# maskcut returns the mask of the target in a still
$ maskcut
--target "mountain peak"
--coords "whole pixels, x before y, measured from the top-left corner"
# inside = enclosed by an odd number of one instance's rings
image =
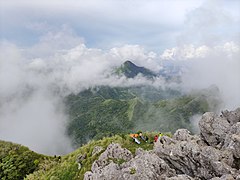
[[[123,65],[130,66],[136,66],[134,63],[129,60],[128,60],[124,62]]]
[[[127,77],[128,78],[133,78],[139,74],[141,74],[146,77],[151,78],[155,77],[156,75],[155,73],[148,69],[144,67],[141,67],[136,65],[132,62],[128,60],[126,61],[118,68],[117,69],[117,74],[123,75]]]

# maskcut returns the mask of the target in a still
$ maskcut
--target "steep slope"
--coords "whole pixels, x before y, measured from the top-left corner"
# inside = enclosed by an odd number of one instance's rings
[[[138,99],[132,94],[117,88],[100,87],[93,90],[89,89],[76,95],[71,95],[66,99],[66,103],[68,108],[68,112],[70,116],[70,121],[68,124],[68,134],[73,138],[75,146],[78,146],[86,143],[92,139],[99,139],[103,137],[112,135],[118,133],[125,133],[134,127],[134,122],[132,121],[134,108],[138,103]]]
[[[210,108],[215,107],[219,102],[217,97],[215,97],[220,91],[216,88],[207,89],[201,92],[197,92],[186,95],[176,89],[156,87],[152,85],[139,85],[137,86],[121,87],[97,86],[87,89],[77,94],[72,94],[65,98],[65,102],[69,119],[67,123],[67,134],[73,139],[73,144],[77,147],[93,139],[99,139],[106,136],[110,136],[117,133],[124,133],[141,130],[146,131],[168,131],[173,132],[180,128],[186,128],[192,131],[192,126],[189,120],[192,115],[203,113],[210,110],[215,110]],[[147,77],[155,77],[154,73],[143,67],[139,67],[127,60],[121,67],[117,69],[118,73],[125,75],[130,78],[138,74],[141,74]]]
[[[104,86],[86,90],[76,95],[71,95],[66,100],[66,104],[68,108],[68,113],[70,118],[67,129],[68,135],[72,137],[74,145],[77,147],[88,142],[90,139],[99,139],[106,136],[110,136],[117,133],[128,133],[128,132],[141,130],[146,131],[158,131],[173,132],[180,128],[187,128],[191,131],[191,126],[189,119],[192,115],[208,111],[208,103],[206,98],[202,98],[198,95],[190,96],[184,96],[173,99],[166,99],[155,102],[143,100],[131,89],[127,88],[112,88]]]
[[[128,149],[131,153],[135,152],[137,148],[141,147],[145,150],[149,150],[153,149],[153,143],[143,143],[139,145],[133,142],[129,135],[116,135],[112,137],[106,137],[100,140],[96,141],[91,141],[87,144],[79,148],[73,152],[60,158],[56,158],[58,159],[57,163],[54,159],[51,161],[47,161],[40,167],[43,167],[39,169],[32,174],[28,175],[26,179],[28,180],[43,179],[58,179],[63,180],[70,179],[74,180],[75,179],[83,179],[85,172],[91,170],[91,167],[95,160],[97,160],[103,151],[106,150],[109,145],[113,142],[120,144],[123,147]],[[121,159],[116,159],[112,158],[113,161],[119,164],[125,162]],[[153,139],[154,134],[150,133],[148,135],[150,139]]]
[[[205,113],[199,123],[201,132],[200,136],[194,135],[196,136],[191,135],[189,131],[185,129],[181,129],[177,130],[172,139],[164,135],[159,142],[154,143],[154,149],[151,151],[145,151],[139,148],[136,152],[135,155],[130,153],[118,144],[111,144],[99,157],[92,165],[91,171],[86,172],[84,178],[85,180],[118,179],[134,180],[135,179],[185,179],[210,179],[214,180],[221,179],[225,180],[229,179],[240,179],[240,165],[239,161],[240,155],[240,107],[234,111],[230,112],[226,111],[219,117],[213,113]],[[125,163],[118,164],[113,161],[107,161],[112,158],[125,159]]]
[[[23,179],[26,175],[31,173],[39,168],[39,165],[41,161],[42,161],[44,156],[36,153],[30,150],[26,147],[16,144],[8,142],[2,141],[0,139],[0,179],[3,180],[8,180]]]
[[[219,116],[213,113],[205,113],[199,123],[200,135],[192,135],[187,129],[180,129],[176,131],[172,137],[165,134],[161,137],[161,142],[152,143],[154,135],[158,132],[152,133],[143,133],[149,137],[149,142],[141,141],[140,145],[132,141],[129,135],[115,136],[96,141],[92,141],[73,152],[60,158],[56,162],[54,159],[47,161],[39,167],[39,169],[32,174],[28,175],[26,179],[30,180],[37,179],[83,179],[87,180],[116,179],[138,179],[142,180],[149,179],[183,180],[187,179],[192,180],[196,179],[226,180],[239,179],[240,177],[240,121],[240,107],[234,111],[225,111]]]
[[[192,125],[190,122],[190,118],[195,114],[201,114],[209,110],[209,105],[206,98],[202,97],[199,95],[189,95],[187,96],[183,96],[178,98],[172,99],[161,100],[155,103],[147,103],[143,106],[137,111],[138,115],[136,115],[136,122],[134,129],[136,130],[140,129],[144,131],[163,131],[167,132],[169,131],[173,133],[180,128],[186,128],[192,131]]]

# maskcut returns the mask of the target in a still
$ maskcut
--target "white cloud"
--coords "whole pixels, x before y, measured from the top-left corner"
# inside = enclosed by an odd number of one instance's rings
[[[219,89],[223,99],[224,104],[222,108],[234,109],[240,106],[240,98],[239,94],[240,90],[240,83],[239,79],[240,75],[240,52],[239,45],[233,42],[227,42],[222,45],[212,47],[208,47],[207,53],[203,52],[204,53],[199,53],[199,48],[195,48],[192,52],[191,59],[186,63],[188,68],[186,72],[182,76],[183,83],[185,90],[197,89],[201,89],[206,88],[212,85],[216,85]],[[182,60],[186,60],[188,57],[184,57],[180,53],[180,59],[183,58]],[[175,59],[179,59],[179,57],[175,56]]]
[[[19,93],[26,93],[19,95],[15,94],[14,97],[6,102],[2,101],[0,108],[1,115],[0,116],[0,135],[1,139],[7,140],[23,144],[31,148],[31,149],[41,153],[54,155],[55,154],[64,154],[68,152],[72,151],[70,140],[64,135],[65,130],[66,116],[64,113],[64,109],[59,105],[63,102],[59,99],[49,94],[47,97],[47,93],[40,90],[30,93],[26,90]]]
[[[61,27],[62,24],[67,24],[72,27],[75,31],[86,39],[86,42],[94,47],[108,48],[117,43],[122,45],[125,44],[137,44],[146,45],[153,49],[159,48],[159,42],[164,43],[177,33],[181,28],[180,26],[183,24],[186,12],[198,7],[202,2],[202,0],[195,2],[188,0],[175,1],[163,0],[158,1],[156,0],[147,1],[143,0],[138,1],[124,0],[101,0],[77,1],[73,0],[51,1],[41,1],[37,0],[33,1],[15,0],[4,1],[2,0],[1,5],[3,24],[1,31],[2,37],[8,39],[12,39],[13,37],[22,43],[28,44],[33,41],[30,38],[41,35],[41,31],[45,33],[47,29],[53,30],[51,26]],[[171,42],[167,42],[172,44],[174,38],[172,38]]]
[[[60,51],[68,50],[68,49],[76,47],[79,44],[84,42],[84,39],[76,35],[74,31],[69,27],[66,25],[62,25],[60,29],[56,30],[49,31],[44,34],[44,35],[40,37],[39,42],[34,45],[30,48],[28,48],[26,49],[27,53],[28,56],[33,57],[41,57],[53,55]]]
[[[121,46],[125,44],[138,44],[153,50],[163,50],[167,47],[173,47],[176,42],[180,45],[192,43],[198,43],[208,45],[215,42],[216,46],[223,38],[227,41],[231,41],[239,37],[238,33],[239,29],[240,16],[239,11],[239,2],[223,0],[201,0],[197,1],[187,0],[153,0],[149,1],[143,0],[136,1],[126,0],[91,0],[87,1],[79,0],[80,1],[72,0],[68,1],[64,0],[42,1],[11,0],[7,1],[1,0],[1,21],[2,25],[0,31],[3,39],[11,40],[19,44],[29,45],[35,43],[37,38],[44,33],[58,29],[64,24],[70,26],[79,35],[85,39],[85,43],[90,47],[96,47],[105,49],[113,47],[117,44]]]
[[[218,86],[225,102],[225,107],[230,108],[240,105],[239,62],[239,31],[237,27],[239,20],[238,7],[232,6],[230,1],[221,1],[223,4],[216,7],[219,1],[210,1],[215,3],[201,5],[202,1],[192,1],[188,0],[180,1],[167,0],[137,1],[105,1],[101,0],[79,1],[72,0],[68,1],[21,1],[13,0],[5,1],[1,0],[1,27],[0,31],[4,39],[13,39],[14,43],[1,43],[0,52],[0,138],[25,144],[37,151],[51,153],[64,153],[70,150],[69,141],[64,134],[65,123],[68,117],[63,113],[64,109],[61,97],[71,93],[77,93],[86,88],[97,85],[126,86],[136,84],[152,84],[156,87],[165,83],[160,77],[152,83],[140,76],[129,80],[123,77],[106,76],[111,73],[111,68],[118,66],[126,60],[131,60],[140,66],[144,66],[156,71],[161,69],[161,60],[184,60],[189,68],[183,75],[183,87],[187,90],[205,88],[213,84]],[[148,50],[149,41],[151,46],[158,47],[170,47],[161,54]],[[22,47],[19,38],[30,40],[36,38],[38,42]],[[91,41],[102,46],[104,48],[88,48]],[[178,33],[178,45],[170,46]],[[182,32],[185,16],[188,12],[185,25],[186,29]],[[67,144],[66,149],[62,147],[62,140]],[[109,50],[105,48],[107,42]],[[110,46],[117,43],[119,46]]]
[[[221,43],[228,41],[239,41],[239,28],[240,14],[238,13],[240,9],[240,4],[233,1],[215,0],[210,0],[205,2],[195,9],[189,12],[186,16],[184,27],[184,30],[180,34],[177,39],[178,46],[181,46],[185,44],[193,44],[197,45],[202,44],[213,46],[215,46]],[[234,3],[237,7],[231,7]],[[236,40],[236,35],[238,37]]]
[[[155,64],[156,55],[152,52],[148,52],[139,46],[132,45],[128,45],[106,51],[100,49],[88,48],[82,43],[80,38],[70,31],[63,29],[58,32],[49,32],[40,39],[39,42],[31,47],[23,49],[15,45],[7,43],[1,43],[0,50],[0,120],[0,139],[8,140],[26,145],[37,152],[51,154],[64,154],[71,150],[70,140],[65,136],[65,124],[69,118],[65,114],[64,106],[62,97],[72,93],[77,93],[84,89],[97,85],[127,86],[135,84],[153,83],[140,76],[137,77],[133,80],[128,80],[124,77],[106,76],[112,73],[112,68],[121,64],[126,59],[132,58],[137,59],[140,64],[144,65],[145,62],[149,62],[148,65]],[[64,44],[64,41],[69,42],[69,44]]]
[[[160,57],[164,60],[170,61],[174,61],[179,64],[183,63],[185,67],[186,67],[182,76],[183,88],[188,92],[194,89],[202,89],[210,87],[212,85],[216,85],[220,90],[222,97],[224,103],[222,109],[226,108],[231,109],[237,108],[240,104],[240,98],[239,94],[240,90],[240,83],[239,79],[240,75],[240,45],[236,42],[230,41],[232,42],[226,42],[220,45],[213,46],[205,45],[199,46],[189,45],[185,45],[168,49],[163,52]]]
[[[189,91],[194,88],[199,89],[205,88],[213,84],[217,85],[221,91],[225,102],[226,107],[231,108],[240,105],[239,99],[239,75],[239,45],[234,42],[227,42],[221,45],[215,46],[209,46],[203,45],[198,47],[190,44],[182,47],[176,47],[168,50],[161,55],[151,51],[149,51],[138,45],[125,45],[121,47],[115,47],[107,51],[95,48],[88,48],[85,44],[80,41],[74,41],[67,46],[63,45],[54,39],[55,35],[62,34],[60,29],[60,33],[56,32],[48,43],[41,39],[39,43],[29,48],[22,49],[14,45],[6,43],[1,43],[0,76],[0,83],[1,87],[0,92],[0,138],[18,142],[27,145],[37,151],[51,154],[58,153],[63,153],[68,151],[72,148],[69,145],[63,148],[60,140],[67,144],[70,144],[67,137],[64,134],[64,128],[68,117],[64,113],[64,108],[61,97],[71,93],[77,93],[82,90],[97,85],[124,86],[146,84],[150,84],[158,87],[165,84],[164,79],[158,78],[153,82],[146,79],[140,76],[129,80],[123,77],[110,76],[113,67],[119,66],[123,62],[130,59],[138,65],[147,67],[155,70],[161,67],[161,58],[165,57],[169,59],[186,60],[189,70],[183,74],[183,88]],[[66,41],[72,42],[75,36],[71,31],[64,31],[63,35]],[[47,49],[45,51],[39,50],[38,47],[41,49]],[[54,51],[46,51],[51,48]],[[29,140],[29,136],[33,138]]]
[[[236,56],[239,54],[239,45],[236,43],[232,41],[231,42],[227,42],[222,45],[212,46],[203,45],[198,47],[194,46],[193,44],[176,47],[170,49],[166,49],[161,55],[161,58],[164,60],[178,60],[182,61],[192,59],[194,60],[199,58],[203,58],[215,55],[216,57],[219,53],[220,54],[225,56],[223,57]]]
[[[149,52],[147,51],[142,47],[138,45],[124,45],[124,46],[116,48],[112,48],[110,51],[110,54],[119,59],[122,63],[127,60],[131,60],[133,61],[140,66],[142,66],[146,67],[155,71],[159,71],[161,68],[160,63],[161,62],[156,60],[160,58],[158,58],[156,53],[152,51]]]

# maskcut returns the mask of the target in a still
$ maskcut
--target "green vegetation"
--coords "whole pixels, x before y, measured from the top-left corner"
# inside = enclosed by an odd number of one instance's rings
[[[203,114],[203,113],[208,111],[209,110],[209,106],[206,98],[202,98],[201,96],[194,96],[188,95],[190,96],[183,96],[179,98],[168,100],[163,100],[153,104],[153,107],[149,108],[152,112],[147,111],[146,115],[153,118],[148,118],[148,122],[142,122],[145,124],[151,124],[151,122],[161,128],[158,130],[175,132],[177,129],[182,128],[186,128],[190,130],[192,129],[189,119],[195,114]],[[152,130],[153,126],[149,129]],[[156,119],[158,119],[157,123]]]
[[[121,87],[100,86],[87,89],[75,95],[73,94],[65,98],[65,102],[70,119],[67,128],[67,134],[73,139],[73,144],[77,147],[87,143],[90,140],[96,139],[95,140],[121,133],[128,133],[139,130],[148,131],[157,131],[174,132],[180,128],[186,128],[191,131],[193,129],[189,119],[195,114],[201,114],[210,110],[210,107],[215,107],[219,102],[215,94],[219,91],[215,88],[206,89],[202,92],[195,92],[189,95],[184,95],[179,91],[168,88],[157,88],[153,86],[143,86],[139,86]],[[118,75],[124,75],[128,78],[132,78],[140,73],[147,77],[154,78],[155,74],[143,67],[139,67],[127,60],[122,66],[116,69]]]
[[[70,120],[67,125],[67,134],[72,138],[74,146],[79,148],[75,151],[67,155],[60,157],[50,157],[38,154],[31,151],[26,147],[8,142],[0,141],[0,179],[6,180],[19,179],[35,180],[36,179],[52,180],[83,179],[85,172],[90,170],[93,162],[99,157],[100,153],[96,154],[92,154],[94,147],[100,146],[105,150],[110,143],[118,143],[123,147],[134,153],[136,149],[140,147],[145,150],[149,150],[153,148],[153,140],[155,135],[160,132],[170,132],[163,134],[169,136],[179,128],[183,128],[192,129],[189,119],[195,114],[201,114],[207,111],[212,107],[216,107],[218,103],[218,99],[215,94],[216,90],[212,88],[210,91],[206,90],[202,93],[196,92],[190,95],[183,95],[178,91],[170,89],[162,89],[149,86],[113,87],[103,86],[86,89],[77,95],[72,94],[65,98],[65,102]],[[138,67],[128,61],[116,71],[120,74],[124,74],[127,77],[131,78],[140,73],[147,77],[155,77],[152,72],[142,67]],[[137,145],[129,135],[129,133],[135,133],[143,130],[143,136],[150,138],[147,142],[140,140],[141,144]],[[120,165],[125,162],[123,159],[108,159]],[[80,155],[84,156],[80,164],[76,161]],[[130,172],[135,175],[136,171],[133,167]]]
[[[192,127],[189,118],[195,114],[201,114],[209,110],[209,105],[207,97],[203,96],[200,94],[180,96],[180,93],[176,93],[175,91],[167,89],[164,91],[161,89],[157,89],[153,87],[136,87],[122,88],[118,87],[114,88],[103,86],[86,90],[76,95],[71,95],[66,98],[66,104],[68,108],[68,112],[70,119],[67,129],[68,134],[73,140],[74,145],[77,147],[87,143],[90,140],[94,139],[96,140],[105,137],[113,136],[114,134],[136,132],[137,130],[148,131],[155,131],[174,132],[180,128],[186,128],[191,131]],[[155,91],[156,96],[145,98],[146,90],[150,90],[150,94]]]
[[[67,155],[61,157],[61,159],[56,158],[52,158],[52,160],[45,160],[37,170],[25,178],[28,180],[42,179],[46,180],[59,179],[57,180],[76,179],[83,179],[85,172],[91,170],[92,163],[97,160],[101,153],[97,154],[92,154],[94,147],[101,146],[105,150],[109,144],[114,143],[119,143],[123,148],[127,148],[129,150],[133,153],[135,153],[136,149],[140,147],[145,150],[149,150],[153,149],[153,138],[156,133],[149,133],[147,132],[142,134],[149,137],[149,142],[143,142],[142,140],[140,145],[136,144],[128,134],[124,134],[116,135],[112,137],[106,137],[102,139],[97,141],[93,140],[88,143],[89,144],[84,145],[73,152]],[[80,155],[86,155],[86,158],[81,161],[81,167],[79,170],[78,166],[77,159]],[[112,161],[118,164],[121,164],[125,162],[123,159],[109,159],[109,162]]]
[[[133,78],[139,74],[141,74],[146,77],[148,78],[152,78],[156,76],[157,75],[150,70],[146,68],[137,66],[130,61],[127,61],[123,63],[124,64],[120,66],[120,67],[116,69],[116,74],[121,75],[123,75],[127,77],[128,78]]]
[[[129,129],[133,128],[134,124],[132,120],[132,112],[136,103],[134,100],[124,100],[125,96],[125,92],[121,92],[117,90],[119,95],[114,99],[112,99],[112,93],[103,94],[102,89],[96,93],[91,90],[87,90],[83,92],[78,95],[73,95],[69,96],[65,103],[68,105],[68,111],[71,120],[68,126],[68,133],[74,140],[74,145],[81,145],[87,142],[92,139],[99,139],[106,136],[111,136],[118,133],[126,133]],[[121,97],[122,99],[118,99]]]
[[[131,168],[130,170],[130,174],[135,174],[136,173],[136,169],[135,168]]]
[[[39,167],[40,162],[42,162],[44,156],[33,152],[26,147],[16,144],[8,142],[2,141],[0,141],[0,179],[3,180],[10,180],[23,179],[26,175],[31,173],[38,169]]]
[[[112,161],[117,164],[120,165],[126,162],[124,159],[116,159],[110,158],[107,160]]]

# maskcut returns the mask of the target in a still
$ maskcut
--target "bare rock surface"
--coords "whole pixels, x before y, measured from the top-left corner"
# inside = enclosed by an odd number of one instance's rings
[[[93,164],[91,171],[86,172],[84,178],[86,180],[101,180],[105,179],[118,180],[145,180],[149,179],[178,180],[198,180],[202,179],[221,180],[231,180],[240,179],[240,107],[234,111],[223,111],[222,115],[218,116],[213,113],[205,113],[199,123],[200,135],[192,135],[187,129],[178,129],[172,138],[165,136],[161,137],[161,142],[156,142],[154,145],[154,149],[150,151],[145,151],[140,148],[133,154],[128,150],[123,148],[118,144],[110,144],[107,148]],[[115,159],[121,159],[123,163],[116,163]]]
[[[227,111],[229,110],[222,111],[222,116],[226,118],[231,125],[236,124],[234,123],[240,122],[240,108],[238,108],[234,111]]]
[[[102,168],[109,164],[109,162],[114,160],[118,160],[120,159],[124,161],[128,161],[132,159],[133,157],[132,153],[128,150],[124,148],[123,148],[118,144],[111,143],[104,152],[100,155],[99,159],[94,162],[91,169],[94,172],[98,172],[99,169],[101,171]]]
[[[99,146],[95,146],[92,152],[92,156],[98,154],[105,149],[102,148],[104,147]]]
[[[225,137],[230,129],[231,126],[226,117],[220,116],[222,117],[219,117],[215,114],[210,112],[203,114],[202,118],[199,123],[200,133],[201,136],[203,140],[211,146],[215,147],[222,144],[225,138]]]
[[[143,151],[137,155],[129,161],[122,164],[116,164],[112,162],[108,163],[110,164],[105,165],[98,169],[94,169],[90,172],[85,173],[85,175],[84,179],[97,179],[101,180],[106,179],[110,179],[114,180],[121,179],[127,179],[131,180],[140,179],[166,179],[167,177],[171,177],[176,175],[176,174],[175,170],[169,167],[167,163],[154,153],[152,152]]]

